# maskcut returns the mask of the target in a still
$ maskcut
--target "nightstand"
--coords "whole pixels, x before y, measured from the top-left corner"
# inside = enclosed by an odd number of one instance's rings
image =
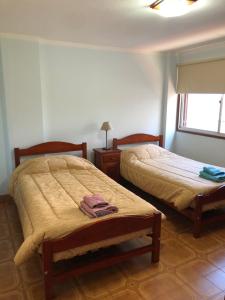
[[[102,171],[107,175],[116,181],[119,181],[120,177],[120,156],[121,150],[117,149],[113,149],[105,150],[102,148],[95,148],[94,151],[95,159],[95,163],[96,167],[100,169]]]

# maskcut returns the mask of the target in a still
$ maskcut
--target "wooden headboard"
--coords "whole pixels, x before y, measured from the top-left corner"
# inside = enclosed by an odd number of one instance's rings
[[[20,158],[24,156],[30,156],[43,154],[54,153],[68,152],[77,151],[82,151],[82,156],[83,158],[87,158],[87,143],[77,144],[69,143],[67,142],[53,141],[51,142],[47,142],[35,145],[28,148],[14,148],[15,166],[17,167],[20,163]]]
[[[163,147],[163,135],[156,136],[147,134],[139,133],[141,134],[136,134],[130,135],[120,139],[114,138],[113,141],[113,149],[117,149],[118,146],[121,145],[135,144],[139,143],[150,142],[159,142],[159,146]]]

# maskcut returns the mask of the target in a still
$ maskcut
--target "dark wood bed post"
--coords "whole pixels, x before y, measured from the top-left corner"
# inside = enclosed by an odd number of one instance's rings
[[[152,255],[152,263],[156,263],[159,262],[160,252],[160,245],[161,227],[161,213],[159,212],[154,214],[155,216],[153,228],[152,237],[152,244],[153,248]]]
[[[20,159],[19,148],[14,148],[14,152],[15,162],[15,167],[17,167],[20,163]]]
[[[86,159],[87,159],[87,143],[82,143],[82,157]]]
[[[51,242],[47,241],[45,241],[42,246],[43,256],[43,264],[44,278],[45,296],[45,300],[49,300],[53,298],[53,255],[52,246]]]
[[[161,147],[165,146],[163,144],[164,142],[163,135],[159,135],[159,146]]]
[[[194,213],[193,214],[193,235],[195,238],[199,238],[200,236],[201,231],[202,227],[202,208],[203,200],[202,202],[203,195],[200,194],[196,196],[194,201],[195,205]]]

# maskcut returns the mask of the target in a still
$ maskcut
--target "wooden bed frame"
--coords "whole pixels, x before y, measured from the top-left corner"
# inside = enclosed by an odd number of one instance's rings
[[[31,147],[27,148],[14,148],[15,166],[17,167],[20,163],[20,158],[26,156],[40,155],[42,154],[57,153],[66,152],[81,151],[82,153],[82,157],[86,159],[87,157],[87,143],[77,144],[76,144],[65,142],[51,141],[53,142],[47,142],[35,145]]]
[[[131,216],[114,218],[112,219],[99,221],[75,231],[61,239],[49,240],[44,241],[42,247],[42,257],[44,274],[45,296],[46,300],[52,299],[53,295],[53,287],[54,283],[58,283],[69,277],[86,273],[110,266],[128,259],[134,256],[141,255],[148,252],[152,252],[151,260],[154,264],[159,261],[160,247],[161,219],[161,212],[157,212],[150,216]],[[126,251],[122,251],[109,253],[108,254],[103,251],[103,255],[99,256],[97,254],[100,250],[98,252],[94,252],[94,259],[90,260],[85,260],[85,262],[71,267],[72,263],[66,270],[56,271],[54,267],[58,263],[54,263],[53,258],[55,253],[86,245],[104,240],[138,231],[145,229],[150,229],[152,242],[150,244]],[[82,151],[82,157],[86,158],[87,154],[87,147],[86,143],[78,144],[74,144],[62,142],[48,142],[24,149],[14,148],[16,166],[19,165],[21,156],[25,156],[49,153],[65,152],[78,151]],[[82,261],[82,256],[76,259]]]
[[[187,208],[181,211],[177,210],[175,206],[161,199],[158,199],[165,204],[171,207],[180,213],[181,213],[190,219],[193,223],[193,235],[195,238],[199,238],[203,225],[205,225],[219,222],[225,220],[225,210],[215,210],[214,212],[210,211],[204,212],[204,206],[208,204],[216,202],[225,200],[225,183],[208,194],[200,194],[195,197],[194,200],[195,203],[194,208]],[[130,135],[120,139],[113,138],[113,148],[117,149],[119,145],[124,145],[140,143],[147,142],[158,142],[159,146],[163,147],[163,136],[161,135],[157,136],[145,134],[133,134],[135,135]]]

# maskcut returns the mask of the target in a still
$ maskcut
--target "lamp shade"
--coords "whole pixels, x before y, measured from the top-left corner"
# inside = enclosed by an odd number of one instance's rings
[[[101,125],[101,130],[102,130],[106,131],[111,130],[111,126],[109,122],[107,121],[108,122],[103,122],[102,127]]]

